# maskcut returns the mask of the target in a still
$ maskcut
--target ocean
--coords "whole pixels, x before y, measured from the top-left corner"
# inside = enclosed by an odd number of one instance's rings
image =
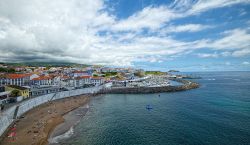
[[[194,81],[201,83],[201,87],[197,89],[180,92],[155,94],[111,94],[94,97],[89,104],[89,109],[86,114],[74,128],[71,135],[59,142],[63,145],[250,145],[250,72],[205,72],[201,73],[191,73],[203,77]],[[153,109],[147,110],[145,105],[150,105]]]

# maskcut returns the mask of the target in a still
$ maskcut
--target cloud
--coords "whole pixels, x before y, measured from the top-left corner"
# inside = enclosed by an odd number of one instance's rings
[[[184,25],[170,26],[165,28],[165,31],[163,28],[163,32],[165,33],[176,32],[196,32],[201,31],[205,29],[211,28],[213,27],[208,25],[194,24],[186,24]]]
[[[229,66],[232,65],[231,62],[225,62],[225,65]]]
[[[246,61],[242,62],[243,65],[250,65],[250,63]]]
[[[196,1],[190,0],[176,0],[169,6],[164,6],[154,7],[152,6],[146,7],[141,11],[137,12],[131,16],[126,19],[120,20],[117,21],[111,28],[115,31],[139,31],[142,29],[148,29],[153,30],[161,28],[165,26],[167,22],[177,19],[199,14],[206,11],[217,8],[235,5],[235,4],[246,3],[250,3],[250,1],[246,0],[200,0]],[[175,29],[174,33],[175,32],[181,32],[185,31],[192,32],[199,31],[205,28],[206,27],[208,28],[209,26],[204,26],[196,24],[188,24],[183,26],[175,27],[171,27]],[[190,28],[189,30],[187,29]]]
[[[210,48],[214,50],[217,50],[224,51],[219,54],[216,53],[212,54],[198,54],[199,57],[215,57],[222,56],[226,57],[230,56],[237,57],[242,57],[250,55],[250,34],[247,29],[241,29],[237,28],[239,29],[228,30],[222,33],[222,37],[214,40],[209,39],[202,41],[205,43],[197,43],[199,48]]]
[[[226,31],[222,34],[225,36],[221,39],[215,41],[211,44],[211,48],[212,47],[216,49],[245,49],[249,48],[250,44],[250,35],[248,31],[244,29],[235,29]]]
[[[118,21],[117,22],[116,24],[112,26],[112,29],[115,31],[136,31],[140,30],[144,28],[147,28],[152,30],[161,28],[164,24],[172,19],[179,17],[181,17],[181,15],[177,13],[174,12],[167,7],[166,6],[154,7],[150,6],[143,9],[143,10],[136,13],[126,19]]]
[[[250,48],[247,49],[237,50],[232,53],[232,56],[239,57],[250,55]]]
[[[250,3],[250,1],[248,0],[198,0],[195,4],[191,6],[191,9],[187,12],[190,14],[198,14],[202,12],[217,8],[226,7],[233,6],[231,5],[246,3],[244,4],[249,3]],[[187,0],[182,0],[185,1]]]
[[[200,1],[196,2],[190,1],[175,1],[172,5],[168,6],[163,5],[159,6],[149,6],[133,14],[127,18],[120,19],[112,13],[108,12],[106,3],[101,0],[69,0],[56,0],[52,1],[48,0],[0,0],[0,61],[67,61],[71,62],[95,64],[116,65],[133,65],[134,62],[138,61],[161,62],[165,60],[162,57],[172,58],[183,54],[187,54],[198,49],[206,48],[210,48],[214,50],[226,50],[232,53],[233,56],[238,56],[249,55],[249,46],[250,38],[247,30],[239,29],[229,30],[216,40],[210,39],[204,39],[192,41],[187,41],[177,40],[169,34],[163,37],[158,34],[159,30],[165,30],[169,33],[186,32],[197,32],[212,27],[208,25],[196,24],[190,24],[170,25],[168,23],[174,20],[198,14],[211,9],[241,3],[246,3],[247,1],[218,1],[213,0],[209,1]],[[143,32],[146,29],[150,35]]]
[[[211,54],[209,53],[198,53],[197,56],[201,58],[217,58],[219,55],[216,53]]]

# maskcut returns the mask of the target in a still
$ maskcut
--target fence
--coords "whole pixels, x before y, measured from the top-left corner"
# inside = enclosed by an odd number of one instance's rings
[[[83,94],[90,94],[97,93],[102,89],[106,87],[106,85],[104,85],[102,86],[95,87],[89,88],[79,89],[67,91],[60,92],[44,95],[37,97],[24,101],[17,105],[15,105],[9,108],[0,114],[0,136],[3,134],[10,124],[12,124],[14,120],[14,118],[22,116],[24,113],[33,108],[37,106],[52,100],[62,99],[63,98],[80,95]]]

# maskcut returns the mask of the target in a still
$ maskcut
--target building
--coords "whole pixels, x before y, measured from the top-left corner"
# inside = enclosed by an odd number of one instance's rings
[[[62,76],[60,82],[60,84],[58,84],[62,87],[66,87],[69,86],[69,82],[70,78],[69,76]]]
[[[92,77],[91,79],[91,83],[95,85],[96,86],[100,85],[104,83],[104,78],[102,77]]]
[[[51,75],[52,81],[52,85],[56,85],[60,86],[61,84],[61,76],[57,75]]]
[[[93,77],[89,76],[81,76],[83,77],[79,77],[82,79],[84,85],[85,84],[91,84],[91,78]]]
[[[52,77],[48,76],[39,76],[41,77],[34,78],[31,80],[31,84],[34,85],[52,85]]]
[[[15,85],[6,85],[5,88],[6,91],[8,91],[12,92],[14,90],[18,90],[19,92],[18,96],[21,96],[25,99],[29,97],[30,96],[29,93],[29,89],[27,88]]]
[[[36,96],[43,95],[51,93],[59,92],[60,91],[60,87],[56,86],[44,86],[40,87],[42,86],[36,87],[38,86],[32,86],[30,89],[30,96]]]
[[[33,74],[6,74],[5,77],[5,83],[6,85],[10,85],[25,86],[30,85],[30,76]]]
[[[72,73],[74,78],[75,77],[80,77],[85,76],[89,76],[89,73],[91,72],[85,71],[74,71]]]
[[[74,87],[82,87],[86,85],[90,85],[91,83],[91,76],[80,76],[82,77],[78,77],[74,79]]]

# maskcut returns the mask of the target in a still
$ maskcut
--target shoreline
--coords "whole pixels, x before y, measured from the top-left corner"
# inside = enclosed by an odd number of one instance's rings
[[[48,145],[60,145],[60,143],[64,140],[69,138],[73,133],[74,128],[86,114],[87,113],[89,108],[88,103],[75,109],[69,112],[63,116],[64,120],[64,122],[58,125],[53,129],[48,138]]]
[[[0,145],[28,145],[26,144],[35,145],[53,145],[58,143],[48,142],[55,137],[57,137],[66,133],[70,130],[72,126],[75,126],[75,124],[70,123],[69,127],[65,130],[65,128],[60,130],[60,126],[66,125],[68,124],[64,122],[71,119],[67,119],[64,117],[80,107],[86,105],[90,100],[91,96],[95,96],[99,94],[130,94],[153,93],[170,92],[183,91],[192,89],[199,88],[200,85],[198,83],[186,80],[173,79],[178,82],[183,83],[183,85],[178,86],[156,87],[148,87],[126,88],[115,88],[100,90],[99,93],[74,96],[52,101],[53,102],[48,102],[40,105],[28,111],[18,119],[11,125],[9,127],[1,137],[0,140]],[[87,111],[85,113],[81,113],[80,117],[85,116]],[[11,137],[7,137],[14,132],[15,132],[15,135]],[[73,114],[76,116],[69,116],[72,118],[76,118],[77,114]],[[71,120],[70,122],[75,122]]]
[[[92,95],[82,95],[80,96],[76,96],[57,100],[40,105],[30,110],[23,115],[20,119],[16,120],[6,132],[3,136],[3,138],[1,141],[0,145],[28,145],[26,144],[35,145],[47,145],[49,144],[48,140],[55,129],[56,127],[65,122],[64,116],[82,106],[83,106],[89,102]],[[15,137],[8,137],[8,135],[12,132],[14,127],[16,133]]]

